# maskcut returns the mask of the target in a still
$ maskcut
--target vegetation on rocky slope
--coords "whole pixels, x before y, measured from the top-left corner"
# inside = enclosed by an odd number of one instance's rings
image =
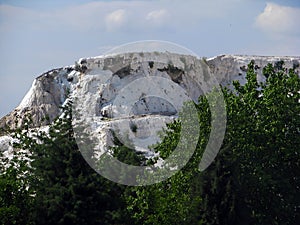
[[[30,167],[26,160],[13,160],[8,168],[1,168],[0,181],[0,224],[150,224],[165,225],[184,224],[287,224],[296,225],[300,220],[300,160],[299,153],[300,141],[299,136],[300,130],[300,79],[293,69],[286,70],[281,63],[275,66],[268,64],[263,71],[267,81],[262,84],[257,83],[254,61],[247,68],[247,83],[243,86],[234,81],[235,91],[223,89],[227,110],[227,129],[223,145],[215,161],[203,172],[198,171],[198,165],[207,142],[210,129],[210,119],[211,115],[207,99],[202,96],[196,106],[199,113],[199,128],[201,132],[196,151],[187,165],[173,176],[163,182],[149,186],[131,187],[116,184],[105,179],[92,170],[82,157],[75,141],[71,123],[71,108],[68,104],[64,109],[64,116],[56,120],[50,127],[49,132],[35,132],[33,138],[25,127],[16,132],[17,142],[14,147],[29,150],[28,160],[33,160]],[[168,125],[170,130],[160,145],[155,147],[162,157],[166,157],[175,147],[180,133],[180,121]],[[144,163],[144,158],[133,154],[132,150],[117,142],[118,147],[114,148],[115,155],[121,161],[135,165]]]

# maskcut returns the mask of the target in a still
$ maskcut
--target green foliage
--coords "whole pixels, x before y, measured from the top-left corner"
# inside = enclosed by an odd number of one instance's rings
[[[29,186],[33,179],[29,172],[30,168],[28,165],[28,160],[24,159],[20,159],[18,153],[16,153],[12,160],[4,160],[3,164],[1,164],[0,173],[0,223],[5,225],[14,224],[22,225],[23,224],[28,224],[29,218],[33,204],[33,198],[34,192]]]
[[[207,213],[204,220],[210,224],[296,224],[299,219],[299,204],[300,200],[297,194],[299,190],[299,146],[299,127],[300,119],[299,115],[300,83],[298,75],[292,70],[287,71],[281,62],[274,67],[270,64],[264,68],[264,74],[267,78],[266,83],[262,84],[257,83],[254,61],[248,65],[247,76],[247,83],[243,86],[235,82],[235,92],[224,90],[228,118],[227,131],[224,144],[228,148],[223,148],[215,161],[208,170],[203,173],[204,180],[206,180],[208,189],[202,197],[208,201],[201,208],[207,207],[212,213]]]
[[[131,124],[130,122],[130,128],[132,132],[136,133],[138,128],[137,125],[132,122]]]
[[[111,149],[113,153],[113,156],[117,158],[120,161],[127,164],[137,166],[144,164],[146,161],[146,160],[143,154],[134,150],[134,147],[128,146],[128,147],[123,144],[118,138],[115,134],[113,134],[114,138],[114,145]],[[131,142],[130,144],[128,140],[126,144],[127,145],[131,145]]]
[[[56,119],[47,132],[41,131],[29,130],[29,126],[25,126],[16,132],[15,137],[19,140],[14,147],[22,149],[28,149],[31,154],[31,176],[35,179],[25,184],[33,191],[32,205],[26,208],[31,211],[27,215],[23,217],[25,223],[16,220],[16,224],[24,224],[28,223],[39,224],[112,224],[120,222],[122,218],[122,212],[121,208],[125,207],[123,201],[119,196],[123,191],[124,187],[118,185],[105,179],[95,172],[86,162],[83,158],[77,146],[72,128],[72,120],[71,103],[68,103],[63,109],[63,116]],[[11,211],[15,214],[22,216],[17,206],[22,203],[22,199],[17,199],[10,208],[6,206],[6,211]],[[18,181],[12,191],[16,199],[19,195],[24,196]],[[13,174],[8,170],[6,174],[10,179],[1,179],[2,182],[9,182],[17,175]],[[8,193],[2,192],[3,196],[9,197]],[[8,183],[3,186],[10,187]],[[26,197],[30,196],[25,191]],[[2,223],[6,224],[5,219]],[[5,218],[10,220],[6,215]],[[12,171],[15,173],[20,171]]]
[[[292,70],[286,70],[281,62],[273,66],[269,64],[263,70],[267,79],[265,83],[261,84],[257,82],[254,61],[248,65],[247,74],[247,83],[243,86],[234,81],[235,90],[223,89],[225,99],[227,107],[227,130],[223,144],[219,154],[213,163],[203,173],[196,170],[207,142],[210,131],[210,112],[208,103],[205,97],[200,97],[198,107],[201,131],[197,148],[192,159],[182,170],[164,182],[147,187],[138,187],[131,196],[127,198],[128,206],[137,224],[296,224],[299,220],[299,198],[300,176],[299,168],[300,160],[299,156],[300,94],[300,81],[298,75]],[[157,148],[162,158],[166,158],[175,148],[180,132],[180,124],[178,121],[168,126],[173,129]]]

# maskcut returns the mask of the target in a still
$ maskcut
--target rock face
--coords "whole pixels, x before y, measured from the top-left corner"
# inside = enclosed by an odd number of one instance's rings
[[[55,69],[43,74],[34,80],[31,88],[18,107],[0,120],[0,128],[7,126],[11,128],[19,127],[27,114],[31,114],[33,126],[38,127],[47,123],[43,118],[47,117],[51,121],[61,113],[60,107],[68,98],[72,98],[81,114],[88,118],[93,118],[90,124],[94,133],[98,134],[100,149],[105,150],[106,145],[113,143],[111,129],[126,129],[127,135],[141,151],[147,146],[159,141],[152,135],[164,127],[166,123],[171,121],[178,116],[179,109],[183,102],[190,99],[197,101],[198,97],[211,89],[214,84],[214,77],[219,84],[229,86],[233,80],[239,80],[242,84],[246,82],[245,76],[247,69],[247,65],[251,60],[255,61],[259,81],[264,81],[262,74],[262,68],[269,63],[277,64],[283,60],[287,68],[299,69],[300,57],[275,57],[223,55],[204,60],[191,56],[172,53],[143,52],[141,53],[128,53],[81,59],[72,66]]]
[[[284,56],[280,57],[266,56],[253,56],[231,55],[223,55],[208,59],[207,62],[209,66],[212,73],[214,74],[221,85],[227,86],[231,84],[233,80],[239,80],[243,85],[246,81],[245,77],[247,70],[247,65],[254,59],[256,66],[257,78],[259,82],[265,80],[262,74],[263,67],[270,63],[278,66],[283,60],[285,68],[292,68],[299,72],[300,70],[299,66],[300,62],[300,57],[294,57]]]
[[[22,123],[25,116],[29,114],[32,118],[34,126],[39,126],[45,123],[44,121],[48,116],[51,121],[60,113],[59,107],[63,104],[66,98],[66,93],[70,85],[67,79],[67,71],[73,70],[69,68],[61,68],[59,69],[52,70],[42,75],[35,79],[30,89],[21,102],[17,108],[7,115],[0,120],[0,127],[4,127],[7,126],[11,128],[19,127]]]

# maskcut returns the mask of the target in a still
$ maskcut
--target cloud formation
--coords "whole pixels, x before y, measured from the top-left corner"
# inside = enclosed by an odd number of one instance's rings
[[[267,3],[267,4],[263,12],[256,18],[255,25],[263,31],[272,35],[281,34],[281,35],[288,34],[295,34],[300,32],[299,26],[300,16],[300,8],[295,8],[291,7],[283,6],[273,3]]]
[[[126,20],[126,11],[123,9],[118,9],[108,14],[105,19],[106,23],[106,26],[108,31],[112,31],[120,28],[125,24]]]
[[[156,24],[162,24],[168,19],[169,15],[168,11],[164,9],[158,9],[160,10],[155,10],[148,13],[146,17],[147,20],[151,22],[154,22]]]

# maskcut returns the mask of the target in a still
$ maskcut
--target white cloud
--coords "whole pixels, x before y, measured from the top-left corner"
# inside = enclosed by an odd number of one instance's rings
[[[296,8],[278,5],[278,4],[271,3],[267,3],[267,4],[263,12],[256,18],[255,25],[257,27],[263,31],[270,34],[271,35],[285,35],[299,33],[299,24],[298,24],[300,20],[300,8]]]
[[[115,11],[114,11],[107,15],[105,20],[106,22],[106,26],[109,31],[112,31],[118,29],[124,25],[126,21],[127,17],[126,16],[126,11],[124,9],[120,9]]]
[[[38,13],[28,9],[7,5],[0,5],[0,27],[1,33],[8,31],[10,31],[18,27],[19,28],[23,26],[32,26],[33,23],[37,23],[39,19],[42,15]]]
[[[157,24],[161,24],[165,22],[166,19],[168,19],[169,15],[168,11],[164,9],[159,9],[161,10],[156,10],[152,11],[147,14],[146,19],[151,22],[153,22]]]
[[[200,21],[211,18],[220,18],[225,16],[235,5],[236,0],[227,0],[230,2],[225,5],[221,4],[222,0],[201,1],[197,0],[192,0],[185,2],[178,0],[137,1],[96,1],[54,9],[50,9],[45,11],[37,10],[5,5],[0,5],[0,19],[7,21],[7,29],[16,23],[23,24],[26,22],[26,26],[34,26],[38,29],[42,30],[46,28],[49,30],[56,30],[61,29],[68,30],[72,29],[81,32],[96,30],[103,32],[108,31],[119,31],[130,30],[130,32],[144,30],[149,31],[149,28],[153,29],[172,26],[179,29],[196,26]]]

